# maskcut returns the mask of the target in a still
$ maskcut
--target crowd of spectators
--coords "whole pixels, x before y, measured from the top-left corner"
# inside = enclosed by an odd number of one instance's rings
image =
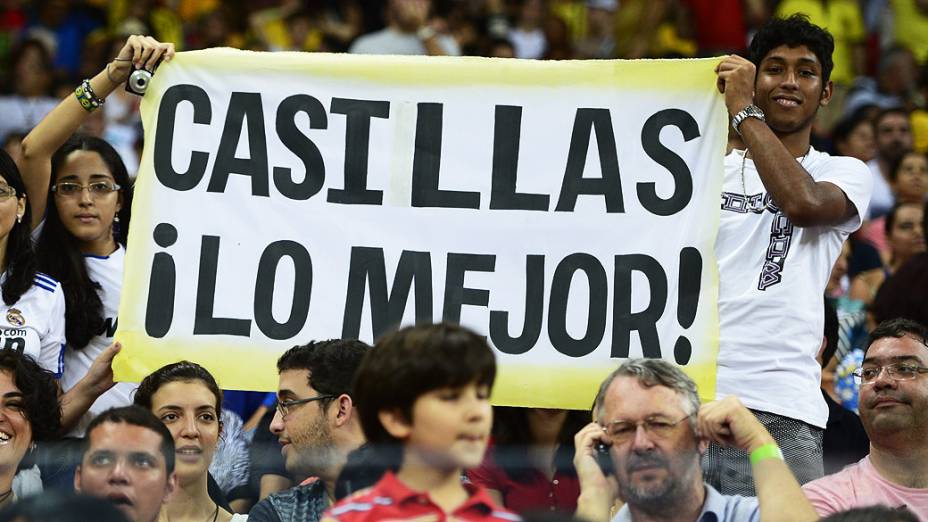
[[[68,323],[23,351],[40,362],[0,361],[1,384],[18,397],[37,384],[18,380],[20,372],[47,388],[56,363],[63,394],[59,418],[47,420],[33,411],[35,398],[3,407],[26,412],[30,444],[66,432],[73,437],[25,456],[26,443],[0,465],[1,505],[41,489],[69,489],[78,463],[76,490],[95,493],[95,450],[117,461],[119,441],[133,438],[108,429],[112,423],[158,433],[154,444],[177,443],[177,474],[173,446],[146,512],[226,520],[253,507],[252,520],[315,520],[334,499],[374,483],[378,495],[411,495],[408,483],[453,478],[433,499],[477,498],[477,490],[456,480],[467,467],[469,480],[487,488],[475,502],[500,519],[531,508],[577,513],[598,522],[614,503],[602,490],[617,477],[620,497],[627,502],[620,519],[660,510],[621,486],[636,482],[621,466],[613,478],[592,468],[597,436],[616,442],[666,432],[688,418],[711,442],[751,456],[748,477],[760,503],[733,501],[706,485],[705,502],[752,517],[780,506],[802,518],[816,510],[822,515],[859,505],[832,498],[851,494],[897,506],[904,499],[928,497],[924,480],[904,470],[928,468],[924,458],[913,464],[898,453],[923,449],[916,439],[928,415],[923,380],[928,314],[928,256],[925,239],[928,186],[928,0],[358,0],[256,1],[180,0],[98,1],[5,1],[0,8],[0,126],[3,224],[4,301],[63,315]],[[858,159],[868,166],[874,190],[868,208],[851,208],[863,223],[843,246],[827,283],[822,382],[830,412],[824,440],[827,473],[859,461],[850,471],[806,488],[811,505],[800,494],[794,465],[755,464],[754,451],[768,459],[779,435],[754,407],[733,401],[690,407],[687,378],[646,362],[630,362],[603,384],[593,415],[596,420],[657,408],[634,426],[588,426],[589,412],[498,409],[488,458],[470,448],[438,475],[426,457],[411,470],[364,441],[415,449],[429,429],[408,424],[415,404],[436,391],[455,386],[485,407],[496,368],[482,339],[447,325],[424,330],[428,343],[407,330],[381,341],[384,361],[360,363],[368,347],[333,340],[343,357],[331,365],[319,344],[295,348],[279,360],[281,390],[249,407],[232,407],[206,370],[189,362],[163,368],[145,380],[150,389],[133,400],[171,428],[167,433],[137,408],[93,418],[111,406],[127,406],[136,385],[110,385],[109,363],[120,348],[103,341],[118,304],[131,191],[143,144],[138,97],[115,87],[140,55],[151,64],[177,52],[224,46],[249,50],[481,56],[546,60],[680,58],[746,54],[751,37],[772,18],[802,13],[834,36],[831,102],[819,109],[809,138],[815,150]],[[455,347],[453,338],[473,366],[405,368],[419,386],[403,397],[384,394],[384,369],[407,351]],[[678,471],[698,498],[715,457],[699,464],[703,439],[690,436],[668,451],[693,465]],[[462,429],[467,443],[484,443],[490,435],[490,414],[481,410]],[[918,406],[910,423],[884,418],[881,389],[896,403]],[[98,216],[59,216],[65,209],[91,201],[108,212],[100,228]],[[353,390],[350,383],[358,365],[376,377],[377,388]],[[913,489],[853,490],[852,482],[885,480]],[[307,424],[295,409],[318,399],[323,415]],[[30,230],[41,266],[62,284],[37,272],[34,260],[25,260]],[[133,518],[136,500],[117,491],[111,498]],[[350,503],[328,513],[339,521],[359,516]],[[357,420],[355,398],[381,408]],[[61,361],[45,344],[94,348],[67,352]],[[659,400],[661,393],[682,396],[682,410]],[[6,306],[6,321],[22,320],[21,311]],[[617,378],[624,392],[609,400],[611,382]],[[613,452],[612,464],[638,461]],[[107,99],[95,112],[74,102],[82,104]],[[445,370],[452,382],[427,381]],[[689,415],[671,426],[665,420],[680,413]],[[146,455],[153,467],[159,452],[138,450]],[[428,412],[442,426],[441,409]],[[902,316],[918,323],[892,323]],[[93,449],[109,440],[113,449]],[[281,457],[277,442],[290,446]],[[807,424],[802,417],[776,416]],[[740,168],[743,188],[746,152]],[[181,424],[189,415],[196,428]],[[927,502],[910,508],[928,511]]]
[[[819,116],[814,135],[819,150],[843,150],[868,162],[877,158],[888,184],[891,158],[877,156],[866,131],[834,135],[847,120],[863,115],[872,123],[876,110],[899,106],[911,117],[911,145],[923,154],[928,148],[928,112],[924,111],[928,89],[928,7],[921,0],[499,0],[310,0],[260,1],[176,0],[114,1],[19,0],[0,6],[0,111],[0,138],[11,153],[24,134],[82,79],[91,76],[116,53],[129,34],[146,34],[184,51],[223,46],[262,51],[345,52],[392,54],[442,54],[539,59],[678,58],[743,53],[753,32],[770,17],[802,12],[835,35],[834,100]],[[137,168],[141,139],[137,97],[119,94],[85,124],[85,132],[106,138],[120,153],[132,172]],[[886,182],[875,189],[875,218],[886,213],[893,202]]]

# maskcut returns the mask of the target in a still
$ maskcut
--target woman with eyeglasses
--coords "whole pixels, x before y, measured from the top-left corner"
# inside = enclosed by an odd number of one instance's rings
[[[160,520],[174,520],[220,522],[242,522],[248,519],[247,515],[229,513],[210,498],[208,490],[208,469],[216,449],[222,429],[220,415],[222,404],[222,393],[212,375],[200,365],[185,360],[164,366],[143,379],[134,395],[134,403],[150,410],[167,426],[174,438],[176,455],[175,466],[179,486],[168,503],[162,507]]]
[[[103,139],[74,133],[115,89],[122,87],[132,70],[142,67],[150,69],[161,59],[170,60],[174,53],[173,44],[160,43],[149,37],[131,36],[113,61],[94,77],[84,81],[23,139],[23,175],[33,212],[30,224],[38,238],[36,248],[40,268],[62,283],[66,305],[65,335],[67,340],[61,386],[72,395],[63,404],[65,426],[74,428],[72,435],[81,436],[87,423],[96,414],[108,408],[130,404],[132,385],[94,380],[92,386],[84,386],[81,381],[89,373],[94,373],[94,362],[106,353],[115,334],[132,195],[132,185],[126,167],[113,147]]]

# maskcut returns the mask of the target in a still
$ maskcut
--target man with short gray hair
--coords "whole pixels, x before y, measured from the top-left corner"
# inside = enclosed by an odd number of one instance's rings
[[[582,429],[575,437],[576,451],[574,460],[581,488],[576,516],[595,522],[608,522],[610,508],[619,497],[626,503],[612,521],[760,521],[792,521],[817,520],[815,512],[804,496],[771,435],[749,410],[733,396],[701,406],[695,383],[676,366],[660,359],[633,359],[624,363],[602,383],[594,404],[597,420]],[[700,460],[710,441],[743,449],[750,454],[758,497],[724,496],[703,481]],[[599,452],[605,466],[613,468],[606,474],[596,459]]]

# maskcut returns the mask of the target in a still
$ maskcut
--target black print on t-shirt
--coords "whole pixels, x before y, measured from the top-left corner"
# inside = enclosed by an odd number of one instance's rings
[[[793,226],[788,218],[779,208],[768,194],[756,194],[746,195],[737,193],[723,192],[722,197],[721,210],[745,214],[749,212],[757,214],[767,211],[774,213],[774,217],[771,227],[771,233],[763,267],[759,276],[758,289],[763,291],[781,282],[783,270],[791,241]]]
[[[2,337],[2,349],[13,349],[22,352],[25,350],[26,344],[25,338],[27,334],[27,331],[23,329],[13,328],[0,328],[0,337]]]

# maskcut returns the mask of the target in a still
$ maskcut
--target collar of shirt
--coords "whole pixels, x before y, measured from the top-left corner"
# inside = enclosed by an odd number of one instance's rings
[[[380,494],[392,498],[399,506],[411,502],[422,504],[430,504],[439,509],[429,497],[426,492],[415,491],[411,489],[388,470],[383,477],[377,489]],[[468,483],[463,484],[469,498],[454,510],[454,513],[462,513],[472,510],[478,510],[484,513],[491,513],[495,508],[492,500],[484,489]]]
[[[705,489],[705,497],[702,509],[697,519],[697,522],[711,522],[724,521],[728,500],[710,485],[704,483]],[[626,503],[619,511],[611,522],[633,522],[631,512]]]

